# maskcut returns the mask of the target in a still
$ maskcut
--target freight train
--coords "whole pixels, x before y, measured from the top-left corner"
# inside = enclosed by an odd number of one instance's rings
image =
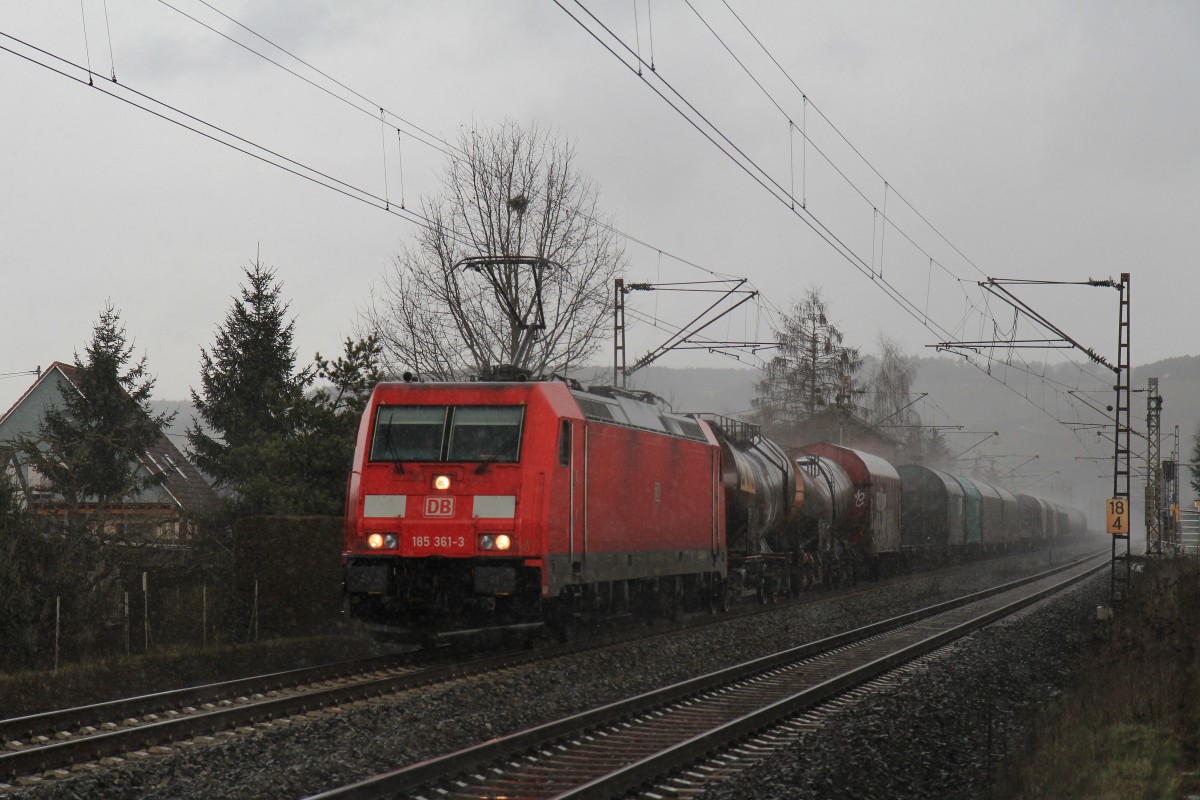
[[[554,381],[448,383],[381,383],[375,388],[358,429],[354,464],[348,481],[343,560],[346,611],[372,628],[450,632],[499,627],[521,629],[546,625],[563,635],[581,623],[725,607],[738,596],[755,593],[767,602],[817,582],[833,582],[888,568],[916,555],[936,557],[1023,546],[1084,531],[1083,513],[1057,504],[921,466],[894,467],[882,458],[849,448],[820,442],[789,452],[748,423],[712,415],[678,414],[648,393]]]

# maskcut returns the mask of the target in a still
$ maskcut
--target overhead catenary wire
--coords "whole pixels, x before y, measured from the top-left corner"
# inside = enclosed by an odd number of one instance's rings
[[[800,217],[841,255],[861,272],[874,278],[876,283],[911,316],[929,330],[949,335],[949,339],[961,338],[961,333],[948,331],[928,314],[932,280],[932,267],[936,266],[955,280],[967,303],[967,313],[977,312],[982,326],[991,316],[985,296],[981,306],[965,289],[966,281],[920,247],[904,229],[892,222],[898,234],[926,256],[930,269],[927,273],[926,300],[923,308],[919,308],[888,280],[876,275],[874,269],[856,256],[848,246],[817,218]],[[638,74],[642,81],[699,132],[762,187],[781,200],[778,184],[767,174],[687,99],[682,97],[660,73],[653,76],[665,86],[665,91],[653,84],[645,74]],[[556,4],[606,50],[632,71],[633,67],[613,48],[619,46],[629,53],[629,47],[600,20],[579,0],[574,3],[599,27],[594,29],[561,2],[555,0]],[[990,352],[980,369],[995,379],[992,366],[999,363],[1023,373],[1031,373],[1032,369],[1028,362],[1014,363],[1012,356],[1000,363]],[[945,242],[957,251],[956,247],[921,214],[914,209],[918,217]],[[1000,380],[1003,385],[1036,405],[1045,413],[1049,414],[1044,404],[1038,404],[1030,396]],[[885,196],[895,193],[908,207],[912,205],[885,181]],[[598,31],[602,31],[616,43],[612,46]],[[680,99],[678,104],[664,92],[669,92]],[[963,256],[978,273],[979,268]],[[968,356],[968,362],[980,367]]]
[[[828,118],[820,108],[808,98],[808,96],[760,39],[731,6],[728,0],[722,0],[723,4],[785,78],[801,95],[806,107],[810,102],[817,113],[837,135],[881,181],[885,180],[883,176],[870,160],[866,158],[832,120]],[[897,196],[908,207],[956,253],[980,275],[986,277],[986,273],[969,258],[900,193],[896,192]]]
[[[623,236],[628,240],[639,244],[646,247],[650,247],[654,249],[658,255],[661,262],[661,256],[665,255],[670,258],[698,269],[707,269],[702,267],[695,263],[679,257],[661,248],[654,247],[648,243],[629,235],[625,234],[617,228],[610,226],[608,226],[610,230]],[[348,189],[359,191],[356,188],[347,183],[342,182],[338,181],[330,176],[318,172],[314,170],[313,171],[314,174],[323,176],[329,180],[334,181],[341,184]],[[389,205],[389,200],[388,193],[386,187],[386,175],[385,178],[385,189],[384,196],[381,198],[376,197],[375,200],[380,201],[385,210],[391,210],[386,207]],[[296,161],[291,161],[298,169],[302,169],[307,170],[312,169]],[[94,73],[91,71],[90,62],[87,71],[89,85],[91,82],[91,77]],[[247,139],[243,139],[243,140],[248,145],[256,148],[261,147]],[[924,312],[924,316],[928,318],[928,292],[927,297],[926,304]],[[399,141],[402,135],[400,129],[396,128],[397,132],[398,140]],[[278,154],[266,149],[267,148],[262,148],[263,151],[278,156]],[[254,153],[247,153],[255,156],[257,158],[262,158],[262,156]],[[209,124],[202,121],[197,119],[199,118],[194,118],[200,123],[207,125]],[[313,180],[313,177],[306,175],[301,176],[305,177],[310,180]],[[768,301],[767,305],[768,309],[773,307]],[[300,61],[303,63],[311,68],[311,65],[308,65],[308,62]],[[157,113],[152,110],[148,109],[143,109],[151,112],[149,113]],[[266,41],[277,47],[274,43],[270,42],[270,40],[264,39]],[[327,185],[322,181],[318,180],[317,183],[321,183],[323,185]],[[205,5],[212,8],[212,5],[206,2]],[[125,102],[129,102],[129,100],[125,98],[118,98],[124,100]],[[409,220],[417,223],[415,224],[420,224],[420,222],[416,220]],[[210,135],[201,131],[196,131],[202,133],[202,135]],[[930,261],[931,267],[934,262],[931,257]],[[707,270],[711,274],[721,274]],[[794,191],[787,193],[790,195],[794,195]],[[322,88],[323,91],[328,91],[328,90],[318,86],[318,88]],[[308,80],[302,76],[296,76],[306,80]],[[805,108],[807,105],[807,99],[805,99]],[[385,156],[385,170],[386,168],[386,154]],[[352,90],[347,87],[347,91],[354,91]],[[165,3],[163,4],[172,7],[169,4]],[[281,52],[288,52],[281,49],[280,47]],[[287,69],[281,65],[280,65],[282,69]],[[805,137],[802,137],[802,142],[804,141]],[[339,85],[345,86],[344,85],[339,82]],[[444,140],[438,140],[443,142],[445,144]],[[336,188],[331,186],[328,188]],[[360,200],[363,198],[355,198]],[[291,55],[289,52],[288,54],[290,57]],[[113,72],[115,73],[115,66]],[[282,155],[278,157],[283,158]],[[368,194],[369,197],[373,195]],[[276,63],[273,60],[272,63]],[[239,147],[234,149],[240,149]],[[434,149],[440,149],[439,147]],[[446,152],[444,149],[442,152]],[[226,17],[227,15],[222,14]],[[266,60],[271,60],[270,58]],[[325,73],[320,73],[323,75]],[[314,83],[313,85],[318,85]],[[157,100],[153,102],[158,102]],[[187,125],[183,127],[188,127]],[[220,128],[216,130],[221,130]],[[221,143],[226,143],[225,141]],[[267,160],[266,158],[262,160]],[[255,34],[256,36],[259,34]],[[150,98],[151,100],[154,98]],[[308,82],[312,83],[311,81]],[[278,164],[275,165],[278,166]]]
[[[638,16],[638,4],[637,0],[633,0],[634,28],[635,26],[635,39],[640,60],[641,47],[640,30],[640,26]]]
[[[272,156],[276,157],[293,164],[296,169],[288,169],[288,171],[300,175],[309,180],[312,180],[318,184],[327,186],[343,193],[349,194],[353,197],[355,193],[359,193],[363,197],[355,197],[355,199],[370,201],[371,204],[381,206],[383,211],[393,212],[397,212],[390,204],[388,185],[388,178],[386,178],[386,155],[384,151],[384,193],[382,198],[375,196],[370,192],[365,191],[358,187],[347,184],[347,182],[339,180],[330,175],[320,172],[299,162],[283,156],[263,147],[244,138],[234,136],[234,134],[212,125],[203,120],[191,115],[185,115],[201,126],[208,126],[214,128],[214,130],[220,132],[225,136],[233,137],[240,140],[246,144],[247,148],[263,150]],[[336,92],[332,92],[324,86],[320,86],[309,79],[292,70],[286,66],[280,64],[269,56],[247,47],[243,44],[234,40],[220,31],[218,31],[207,24],[180,10],[168,2],[164,2],[164,0],[160,0],[161,4],[169,8],[192,22],[204,26],[202,27],[221,36],[225,40],[236,44],[240,47],[246,49],[255,54],[286,72],[292,76],[298,78],[320,90],[345,102],[343,98],[337,96]],[[710,275],[722,277],[734,277],[732,276],[722,276],[722,273],[711,270],[699,265],[688,259],[683,258],[678,255],[668,252],[663,248],[656,247],[647,242],[645,242],[637,237],[627,234],[623,231],[618,229],[611,224],[598,218],[588,216],[582,211],[581,215],[590,219],[601,227],[612,231],[612,233],[622,237],[632,242],[640,243],[641,246],[654,249],[661,260],[661,255],[666,254],[668,258],[671,258],[691,267],[706,272]],[[264,37],[259,36],[262,40],[271,44],[271,46],[281,50],[281,52],[288,53],[290,58],[294,58],[316,71],[324,77],[328,78],[328,74],[318,70],[310,65],[308,62],[298,58]],[[442,139],[437,140],[446,145],[445,148],[434,148],[453,158],[462,157],[456,150]],[[271,158],[264,158],[262,154],[257,154],[245,148],[233,148],[243,152],[247,155],[251,155],[269,163],[274,163],[278,168],[282,165],[271,160]],[[431,227],[426,218],[415,216],[408,216],[401,214],[397,216],[402,216],[419,225],[426,228]],[[216,137],[193,126],[187,125],[183,125],[194,132],[202,133],[206,137],[217,140],[223,144],[229,145],[229,142],[223,142],[220,137]],[[163,107],[170,108],[176,113],[182,114],[179,109],[175,109],[167,104],[156,100],[156,98],[137,92],[145,100],[154,103],[161,103]],[[365,98],[353,90],[349,89],[347,85],[335,79],[329,78],[334,83],[361,98]],[[160,116],[164,116],[164,119],[170,119],[169,117],[158,113],[151,109],[147,109],[136,102],[132,102],[133,105]],[[232,22],[246,28],[246,26],[239,23],[227,14],[217,11],[217,13],[222,13],[222,16],[228,18]],[[46,50],[42,49],[41,52],[49,56],[49,58],[59,58]],[[301,174],[307,171],[320,176],[320,179],[314,179],[312,175]],[[360,110],[364,110],[354,103],[349,103],[349,106]],[[399,140],[403,133],[400,128],[396,128],[397,134]],[[431,143],[426,142],[419,137],[413,138],[427,145]],[[121,101],[131,102],[127,97],[119,97]],[[403,199],[399,211],[404,211]],[[205,6],[216,9],[206,2],[203,2]],[[385,109],[380,108],[380,116],[384,113]],[[341,185],[341,189],[329,183]],[[86,72],[91,76],[90,66]],[[27,42],[23,42],[26,46],[33,47]],[[179,124],[179,120],[172,119],[176,124]],[[107,92],[107,94],[115,96],[112,92]],[[65,64],[70,64],[70,62],[64,60]],[[418,128],[418,130],[424,131],[424,128]],[[78,65],[71,65],[75,67],[80,68]],[[469,243],[465,242],[460,241],[460,243]],[[413,137],[413,134],[408,135]]]
[[[117,78],[115,66],[115,55],[112,42],[111,25],[109,19],[107,4],[107,0],[103,0],[103,6],[106,30],[109,50],[111,73],[111,82],[117,82]]]
[[[383,107],[387,115],[420,134],[418,135],[406,130],[407,135],[446,155],[451,155],[457,148],[450,142],[429,132],[400,115],[388,110],[380,104],[373,101],[267,38],[218,9],[206,0],[197,0],[202,4],[229,21],[362,101],[365,105],[358,104],[250,46],[232,37],[165,0],[157,0],[160,4],[235,45],[264,60],[344,104],[375,119],[376,109]]]
[[[927,257],[931,268],[934,264],[961,283],[961,279],[939,262],[911,237],[906,231],[891,220],[887,213],[888,194],[897,194],[905,205],[911,209],[921,221],[978,273],[983,274],[977,265],[967,257],[938,229],[889,184],[882,175],[832,122],[818,108],[817,111],[837,134],[883,183],[884,191],[882,219],[878,222],[882,229],[878,234],[879,246],[879,273],[882,277],[888,223],[892,222],[892,227],[920,252]],[[689,1],[688,6],[706,28],[717,40],[768,99],[770,103],[787,118],[788,113],[777,99],[767,91],[761,80],[755,76],[715,29],[704,18]],[[744,21],[726,1],[725,6],[770,59],[800,94],[803,102],[803,110],[806,112],[809,99],[778,61],[770,52]],[[817,150],[844,180],[866,201],[866,195],[849,178],[820,148],[816,146]],[[932,282],[930,273],[927,278],[925,311],[923,315],[925,327],[929,328],[928,301]],[[874,270],[875,236],[873,236],[871,267],[871,275],[874,280]],[[872,207],[873,218],[879,214],[879,209]],[[803,138],[805,147],[810,141],[806,134]],[[1035,325],[1041,326],[1038,321],[1034,320]],[[892,299],[907,299],[902,297]]]
[[[321,85],[263,53],[231,37],[164,0],[157,0],[163,5],[200,26],[272,64],[278,68],[374,119],[375,111],[380,105],[337,78],[324,71],[275,41],[261,34],[205,0],[197,0],[222,17],[365,103],[368,107],[361,106],[342,97],[327,87]],[[738,277],[713,270],[615,227],[603,220],[589,215],[578,209],[578,213],[612,233],[649,250],[658,252],[683,265],[716,276],[731,278]],[[453,159],[465,161],[466,155],[451,142],[430,132],[425,128],[383,107],[388,116],[421,133],[419,137],[406,130],[403,134]]]
[[[371,205],[426,228],[432,228],[432,222],[422,215],[402,209],[386,209],[384,199],[366,190],[332,176],[233,133],[122,83],[113,84],[113,88],[87,81],[51,64],[40,60],[27,52],[20,52],[12,47],[0,44],[0,49],[75,82],[91,86],[110,97],[225,146],[350,198]],[[90,77],[94,74],[85,66],[43,49],[10,34],[0,31],[0,37]],[[156,105],[158,109],[143,105],[140,101]],[[120,95],[117,90],[133,96]]]
[[[84,4],[84,0],[80,0],[80,5],[83,39],[85,48],[85,55],[87,66],[89,86],[92,84],[91,70],[90,47],[88,39],[86,16]]]
[[[821,116],[839,136],[868,166],[885,185],[884,223],[891,222],[894,228],[918,251],[935,263],[952,278],[958,279],[957,275],[946,266],[937,261],[926,249],[917,243],[907,231],[886,216],[886,192],[887,182],[879,172],[874,168],[836,127],[817,109]],[[733,51],[721,36],[689,2],[688,6],[714,37],[721,45],[724,50],[728,53],[782,115],[790,120],[790,116],[777,99],[766,90],[762,83]],[[807,145],[812,144],[814,149],[834,170],[861,199],[872,208],[873,214],[879,211],[872,202],[865,191],[856,184],[836,162],[819,146],[807,136],[806,125],[802,130],[802,139],[806,158]],[[789,76],[787,76],[792,85],[800,92],[802,101],[802,115],[806,119],[809,98]],[[940,238],[953,247],[915,208],[912,209],[923,222],[937,233]],[[735,12],[734,15],[761,47],[763,45]],[[806,187],[806,181],[802,191],[801,208],[806,208],[807,204]],[[783,69],[764,46],[764,51],[779,68]],[[871,262],[873,274],[874,256],[874,242],[873,240]],[[975,268],[982,275],[982,271]]]
[[[384,110],[381,106],[379,110],[380,115],[381,133],[381,150],[383,170],[383,183],[384,189],[385,211],[390,207],[387,168],[387,154],[388,150],[387,141],[388,128],[384,116]]]
[[[638,75],[639,79],[653,91],[754,181],[783,204],[791,206],[786,190],[677,90],[658,72],[654,77],[678,100],[678,104],[652,83],[646,75]],[[857,270],[869,277],[874,275],[874,269],[835,233],[810,211],[792,208],[792,213],[814,231]],[[875,283],[921,325],[943,335],[951,336],[950,332],[935,323],[931,328],[924,319],[919,308],[890,283],[880,280]],[[570,11],[561,0],[553,1],[561,9],[631,72],[637,74],[635,67],[628,62],[606,41],[582,19]],[[626,52],[636,59],[637,55],[625,42],[579,0],[573,0],[579,8]]]

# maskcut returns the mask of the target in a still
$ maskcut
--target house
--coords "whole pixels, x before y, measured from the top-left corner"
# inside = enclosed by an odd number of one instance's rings
[[[166,543],[185,543],[195,533],[195,515],[216,506],[220,498],[199,472],[164,433],[146,452],[139,456],[139,475],[161,477],[161,482],[108,507],[107,530],[114,535]],[[21,434],[35,434],[48,407],[61,404],[62,391],[79,391],[76,368],[72,365],[56,361],[42,372],[34,383],[0,419],[0,468],[14,475],[25,496],[28,506],[39,513],[65,515],[66,509],[61,498],[50,490],[44,478],[4,445]],[[95,504],[85,502],[79,510],[84,514],[95,510]]]

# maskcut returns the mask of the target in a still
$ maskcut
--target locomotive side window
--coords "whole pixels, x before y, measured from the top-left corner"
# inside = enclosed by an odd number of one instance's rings
[[[568,466],[570,463],[571,449],[571,421],[563,419],[561,424],[559,444],[559,461],[561,466]]]
[[[378,409],[370,457],[372,461],[439,461],[448,410],[446,406],[382,406]]]
[[[516,462],[519,456],[520,438],[524,407],[518,406],[490,406],[468,407],[455,407],[452,420],[447,460],[452,462],[463,461]]]

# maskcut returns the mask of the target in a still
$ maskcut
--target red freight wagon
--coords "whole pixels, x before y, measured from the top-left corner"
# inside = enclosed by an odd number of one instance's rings
[[[708,426],[622,391],[598,389],[583,390],[561,382],[481,383],[382,383],[376,388],[361,422],[348,490],[344,554],[347,604],[351,614],[373,623],[444,630],[479,626],[516,625],[619,613],[644,605],[706,599],[716,592],[725,574],[725,529],[719,446]]]

